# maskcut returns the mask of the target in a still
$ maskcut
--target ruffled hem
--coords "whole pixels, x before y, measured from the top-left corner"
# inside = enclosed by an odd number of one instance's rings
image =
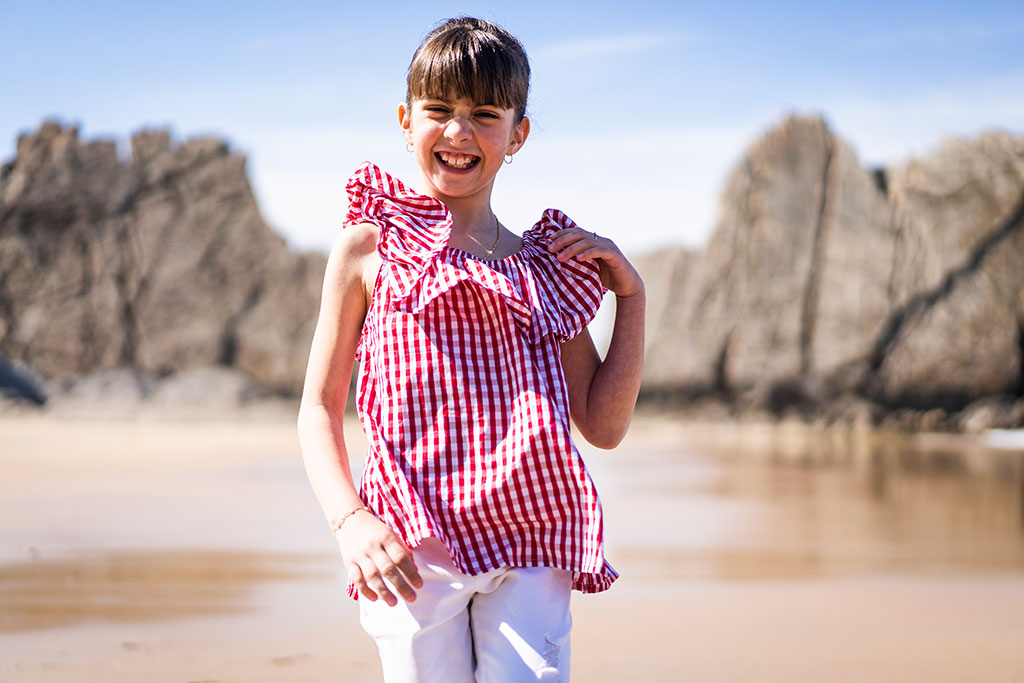
[[[577,225],[560,210],[546,209],[537,223],[523,234],[523,249],[506,259],[489,261],[478,259],[463,251],[447,247],[452,227],[452,217],[446,206],[437,199],[417,193],[370,162],[365,162],[348,180],[349,207],[344,224],[371,223],[381,229],[377,249],[383,260],[382,269],[395,309],[414,314],[420,312],[431,302],[463,281],[471,281],[501,296],[521,329],[534,341],[550,333],[565,341],[579,334],[596,314],[606,289],[601,285],[599,268],[595,262],[559,261],[547,248],[557,231]]]
[[[619,575],[605,560],[600,573],[582,571],[565,568],[572,572],[572,589],[587,594],[599,593],[609,589]],[[425,536],[414,540],[409,538],[404,541],[411,550],[415,548],[428,538],[436,538],[444,544],[456,567],[466,575],[475,575],[468,571],[456,560],[451,547],[441,534]],[[352,600],[359,600],[359,594],[349,577],[346,588],[346,593]],[[480,574],[500,568],[496,566],[477,572]]]
[[[573,577],[573,589],[586,594],[598,593],[609,589],[619,575],[606,561],[602,573],[596,573],[574,572]]]

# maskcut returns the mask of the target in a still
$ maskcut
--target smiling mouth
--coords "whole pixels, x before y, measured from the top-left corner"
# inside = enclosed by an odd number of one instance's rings
[[[479,162],[481,158],[474,155],[446,152],[438,152],[434,155],[444,166],[455,169],[463,170],[471,168]]]

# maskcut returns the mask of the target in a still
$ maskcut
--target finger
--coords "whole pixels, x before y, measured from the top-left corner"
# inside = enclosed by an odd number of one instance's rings
[[[387,580],[391,589],[401,595],[403,599],[410,602],[415,600],[415,592],[409,584],[399,567],[382,548],[381,551],[375,554],[373,559],[382,578]]]
[[[580,235],[584,233],[579,227],[569,227],[567,228],[562,228],[556,231],[552,237],[553,240],[557,240],[572,236]]]
[[[592,247],[590,248],[581,248],[575,256],[577,260],[588,260],[601,259],[607,262],[611,268],[616,266],[616,256],[618,256],[618,252],[602,247]]]
[[[378,596],[368,585],[358,564],[353,563],[347,567],[349,574],[354,586],[358,592],[371,601],[376,601]]]
[[[367,562],[361,566],[362,572],[366,582],[373,591],[390,606],[397,604],[397,598],[383,580],[383,575],[375,560],[368,558]]]
[[[423,581],[416,566],[412,552],[402,543],[398,540],[385,546],[389,556],[409,583],[415,588],[422,588]]]
[[[586,253],[591,253],[588,259],[601,257],[605,254],[610,254],[610,250],[603,245],[597,244],[592,240],[580,240],[568,246],[557,252],[556,257],[560,262],[564,262],[574,257],[580,260],[580,255]]]
[[[557,251],[567,246],[584,239],[594,239],[594,234],[588,231],[585,231],[579,228],[566,228],[557,232],[552,238],[548,247],[550,251]]]
[[[422,586],[422,580],[415,562],[414,554],[401,540],[396,537],[390,542],[385,544],[385,549],[388,554],[396,565],[398,565],[404,575],[417,587]]]

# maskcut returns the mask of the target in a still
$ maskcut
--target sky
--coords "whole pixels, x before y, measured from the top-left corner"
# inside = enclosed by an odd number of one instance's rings
[[[172,3],[0,0],[0,163],[14,158],[17,136],[51,119],[78,126],[81,139],[117,139],[122,157],[130,157],[129,135],[143,128],[169,128],[174,142],[208,134],[221,137],[248,160],[247,169],[265,220],[296,248],[327,250],[340,227],[346,204],[345,179],[367,159],[416,187],[419,176],[397,127],[397,105],[405,96],[405,68],[422,37],[438,20],[466,13],[498,22],[520,38],[532,60],[531,136],[512,164],[500,170],[492,199],[496,213],[507,226],[525,231],[547,207],[561,208],[581,226],[613,238],[628,255],[671,244],[699,247],[713,231],[718,198],[728,175],[754,141],[791,114],[821,115],[867,166],[896,164],[936,149],[945,136],[971,136],[994,128],[1024,136],[1024,2],[1008,2],[646,2],[344,2],[177,1]]]

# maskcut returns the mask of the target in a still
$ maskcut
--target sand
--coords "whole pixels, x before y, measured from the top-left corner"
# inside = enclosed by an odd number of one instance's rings
[[[628,440],[613,453],[585,450],[606,506],[609,557],[623,577],[605,594],[574,597],[573,681],[1024,681],[1024,516],[1017,468],[1003,465],[988,473],[889,474],[879,493],[878,471],[849,464],[789,464],[718,454],[689,427],[640,420]],[[39,416],[0,419],[0,681],[379,681],[375,647],[357,626],[356,604],[344,595],[344,570],[303,473],[292,416],[283,413],[249,421],[79,421]]]

